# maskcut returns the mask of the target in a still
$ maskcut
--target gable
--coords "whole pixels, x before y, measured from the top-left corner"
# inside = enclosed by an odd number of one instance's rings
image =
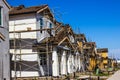
[[[38,14],[41,14],[45,17],[49,19],[53,22],[54,18],[54,16],[51,11],[49,7],[47,6],[37,11]]]
[[[71,46],[72,49],[75,49],[71,42],[68,38],[69,37],[66,37],[58,43],[58,46],[64,44],[64,45],[68,45]]]

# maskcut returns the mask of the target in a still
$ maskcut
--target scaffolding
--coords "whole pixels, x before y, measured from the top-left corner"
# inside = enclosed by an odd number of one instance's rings
[[[14,34],[13,43],[14,43],[13,47],[14,51],[14,76],[14,80],[18,79],[17,78],[18,71],[17,70],[19,66],[19,74],[21,78],[22,65],[26,66],[28,67],[24,70],[34,69],[40,72],[40,67],[38,68],[35,67],[40,65],[40,62],[33,64],[35,65],[29,66],[28,64],[24,63],[21,56],[24,55],[30,55],[27,53],[23,53],[21,50],[25,48],[27,46],[32,46],[32,48],[30,49],[36,50],[37,53],[30,53],[33,54],[38,54],[36,55],[42,54],[46,54],[46,63],[47,67],[46,67],[47,69],[45,73],[47,73],[46,77],[47,76],[50,76],[50,69],[49,65],[51,61],[52,64],[52,59],[50,59],[49,54],[50,53],[52,53],[53,49],[54,46],[59,45],[66,39],[68,41],[66,41],[62,44],[70,43],[69,45],[73,48],[73,49],[74,50],[70,49],[70,53],[71,53],[75,52],[74,53],[78,50],[80,50],[83,55],[82,58],[83,56],[83,63],[84,61],[83,65],[85,69],[86,66],[87,70],[89,66],[92,67],[89,63],[87,63],[88,60],[92,54],[89,55],[89,51],[94,54],[94,51],[95,45],[92,43],[90,43],[90,45],[88,41],[88,46],[87,47],[87,43],[86,39],[83,37],[84,35],[81,36],[82,40],[84,40],[85,40],[85,42],[83,41],[84,45],[84,46],[80,48],[82,49],[79,49],[78,45],[75,44],[75,45],[70,42],[68,38],[68,33],[71,32],[71,28],[67,26],[65,27],[60,24],[60,25],[54,28],[41,29],[33,30],[23,30],[15,31],[15,28],[14,31],[9,32],[10,34]],[[27,33],[29,34],[31,32],[40,32],[42,31],[46,31],[50,34],[51,31],[54,31],[55,36],[45,37],[42,41],[44,42],[42,43],[34,43],[34,41],[24,41],[26,40],[22,39],[21,34],[23,33]],[[23,46],[22,41],[28,43],[28,44]],[[17,50],[19,49],[19,54],[17,54]],[[15,34],[16,35],[17,33],[18,37],[16,38]],[[79,40],[77,41],[81,41],[81,39]],[[19,63],[20,65],[17,64]],[[18,45],[17,43],[18,41]],[[86,53],[85,51],[86,49]],[[96,55],[92,55],[94,56]]]
[[[38,46],[41,44],[36,44],[35,45],[31,42],[26,42],[28,43],[30,43],[28,44],[32,46],[32,48],[37,50],[37,55],[38,54],[45,53],[47,57],[46,62],[47,60],[47,76],[51,76],[49,74],[49,69],[50,71],[49,67],[49,63],[53,61],[48,61],[50,60],[49,55],[49,53],[53,53],[52,52],[53,47],[57,44],[57,45],[61,44],[66,38],[68,41],[63,43],[65,44],[70,42],[72,48],[74,48],[73,44],[71,44],[71,43],[67,37],[68,36],[67,32],[69,33],[71,28],[69,27],[67,27],[69,25],[65,25],[67,26],[65,27],[61,26],[61,24],[59,25],[57,27],[49,29],[45,29],[29,30],[13,31],[9,32],[10,34],[14,34],[14,40],[13,38],[14,42],[13,40],[14,44],[14,55],[13,53],[14,57],[14,72],[15,70],[14,80],[16,80],[17,76],[17,63],[19,63],[28,67],[28,68],[25,69],[27,70],[31,68],[35,69],[39,71],[40,70],[35,68],[36,64],[32,66],[32,67],[24,63],[22,63],[22,59],[21,56],[23,55],[27,55],[26,53],[22,53],[22,52],[21,50],[27,46],[27,45],[21,46],[23,45],[22,42],[23,41],[25,41],[21,38],[21,34],[23,33],[34,32],[44,31],[51,32],[52,30],[55,31],[55,36],[47,37],[45,38],[43,42],[44,42],[44,43],[40,45],[44,45],[42,46]],[[19,66],[19,70],[20,68],[19,73],[21,77],[21,70],[22,68],[20,64]],[[46,50],[41,52],[40,50],[38,49],[40,49],[40,48]],[[16,54],[17,49],[19,49],[19,54]],[[18,37],[16,38],[15,34],[16,35],[17,33]],[[19,45],[17,44],[16,46],[16,44],[18,41]],[[75,49],[73,50],[69,50],[72,51],[77,50]],[[38,53],[39,51],[40,51],[40,53]],[[33,52],[32,54],[34,54]],[[17,60],[18,59],[20,60]]]
[[[27,66],[29,68],[24,69],[26,70],[31,69],[35,69],[39,71],[40,70],[35,68],[37,67],[34,67],[38,64],[33,65],[32,67],[24,63],[22,63],[22,58],[21,57],[22,55],[26,55],[28,54],[29,56],[28,52],[27,54],[26,53],[22,53],[21,49],[22,51],[22,47],[26,48],[24,47],[29,46],[27,45],[22,46],[21,42],[22,44],[22,40],[23,42],[24,40],[23,41],[21,37],[21,33],[34,32],[43,31],[54,30],[54,28],[50,28],[52,29],[42,29],[32,30],[28,30],[14,31],[9,32],[10,34],[14,34],[14,39],[13,40],[14,44],[13,42],[14,46],[13,44],[14,50],[14,55],[13,53],[14,57],[14,62],[13,60],[14,64],[14,80],[18,79],[17,78],[17,73],[18,75],[17,71],[18,67],[19,67],[20,70],[19,71],[20,78],[21,76],[21,67],[22,69],[21,65],[23,65]],[[51,47],[50,51],[51,50],[50,52],[48,48],[49,48],[48,45],[49,47],[48,43],[46,43],[46,48],[46,52],[41,52],[36,54],[45,53],[46,53],[47,57],[47,70],[48,74],[47,72],[48,75],[46,76],[49,76],[49,53],[53,52],[52,51],[52,46]],[[26,42],[30,44],[29,45],[34,46],[33,45],[33,43],[31,42]],[[17,39],[15,35],[16,35],[17,33],[18,37]],[[17,54],[17,50],[19,50],[19,54]],[[15,44],[18,42],[19,46]],[[48,41],[48,38],[46,39],[47,41],[46,42]],[[17,64],[19,63],[20,65],[19,66]],[[34,54],[33,52],[32,54]]]

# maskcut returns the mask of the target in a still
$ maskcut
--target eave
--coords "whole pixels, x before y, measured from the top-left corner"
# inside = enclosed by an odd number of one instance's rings
[[[54,18],[54,16],[51,12],[49,7],[48,6],[44,7],[44,8],[37,11],[37,13],[40,13],[45,10],[48,9],[52,17]]]
[[[11,9],[11,7],[7,2],[6,0],[2,0],[9,9]]]

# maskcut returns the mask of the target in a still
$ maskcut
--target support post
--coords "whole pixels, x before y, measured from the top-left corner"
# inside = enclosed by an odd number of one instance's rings
[[[58,58],[57,49],[55,48],[53,49],[52,58],[52,76],[56,76],[55,77],[59,76],[59,65]]]
[[[70,53],[68,57],[67,64],[68,65],[67,67],[68,71],[67,69],[68,73],[72,73],[72,57]]]
[[[66,57],[66,53],[67,52],[63,51],[61,62],[61,73],[62,75],[66,75],[67,73],[67,64]]]

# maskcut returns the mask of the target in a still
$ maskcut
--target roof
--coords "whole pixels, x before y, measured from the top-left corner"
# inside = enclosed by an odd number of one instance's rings
[[[94,42],[85,42],[84,44],[92,46],[95,46],[96,48],[96,43]]]
[[[15,15],[20,14],[31,13],[35,13],[40,10],[43,10],[44,8],[48,8],[48,5],[46,5],[34,6],[25,8],[25,6],[23,5],[21,5],[17,7],[11,7],[13,8],[9,11],[9,15]]]
[[[108,48],[100,48],[96,50],[98,51],[96,52],[100,53],[104,52],[108,52]]]
[[[74,34],[75,36],[75,38],[82,38],[80,39],[85,40],[86,43],[87,41],[87,40],[85,36],[85,34]]]
[[[60,26],[56,35],[55,36],[47,37],[42,40],[33,46],[40,46],[38,45],[42,46],[46,46],[46,43],[51,43],[55,45],[55,46],[60,45],[70,45],[74,50],[74,47],[72,43],[70,41],[68,37],[69,33],[69,31],[70,27],[66,25],[62,26]],[[49,29],[48,32],[49,34]],[[51,31],[50,30],[50,32],[51,32]]]
[[[94,42],[85,42],[83,47],[84,51],[87,51],[89,53],[95,53],[95,51],[96,43]]]

